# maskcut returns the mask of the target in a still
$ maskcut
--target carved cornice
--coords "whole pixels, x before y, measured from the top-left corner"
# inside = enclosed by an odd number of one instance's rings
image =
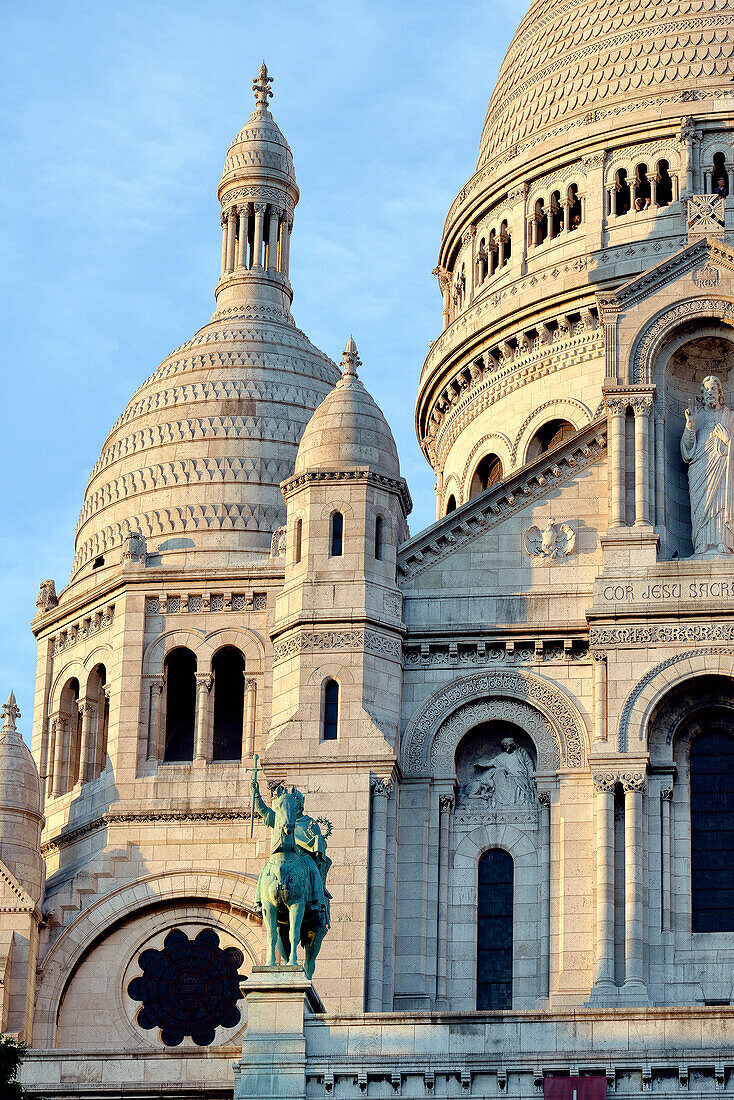
[[[406,516],[412,511],[412,500],[406,483],[403,478],[395,479],[365,468],[360,468],[341,470],[309,470],[289,478],[280,485],[285,500],[297,490],[307,484],[329,481],[333,482],[342,481],[349,481],[369,483],[394,492],[400,497]]]
[[[396,661],[400,661],[402,649],[400,639],[393,636],[386,635],[367,630],[332,630],[328,631],[297,633],[275,644],[273,650],[274,659],[276,663],[296,656],[303,652],[337,651],[342,650],[369,652]]]
[[[188,592],[182,595],[179,590],[171,593],[162,593],[156,596],[146,597],[145,604],[146,615],[159,615],[163,616],[192,613],[262,611],[267,609],[267,594],[263,592],[228,592],[224,593],[200,592]]]
[[[547,497],[556,486],[563,484],[604,456],[606,445],[606,422],[596,421],[567,441],[455,510],[402,546],[398,554],[398,569],[405,580],[417,576],[527,506]]]
[[[114,620],[115,605],[111,604],[97,609],[73,623],[67,625],[52,637],[52,655],[57,655],[66,650],[111,626]]]
[[[711,642],[734,643],[734,623],[718,622],[716,623],[695,623],[657,624],[617,627],[605,627],[591,626],[590,631],[590,644],[608,646],[646,646],[652,644],[674,644],[702,642]]]

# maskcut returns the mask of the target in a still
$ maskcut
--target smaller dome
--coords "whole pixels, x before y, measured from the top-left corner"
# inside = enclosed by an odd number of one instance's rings
[[[4,721],[0,734],[0,858],[23,887],[37,900],[40,896],[42,881],[42,863],[40,851],[40,832],[43,822],[41,807],[41,790],[38,770],[30,751],[16,728],[15,720],[20,714],[13,692],[3,706]]]
[[[268,108],[268,99],[272,94],[270,88],[273,78],[268,75],[267,67],[263,61],[258,78],[252,83],[257,105],[245,125],[232,142],[227,155],[220,183],[220,193],[225,184],[238,181],[240,175],[244,172],[250,177],[259,173],[263,178],[280,177],[282,182],[295,186],[295,174],[292,153],[287,141]]]
[[[301,474],[308,470],[339,470],[356,467],[369,469],[394,479],[401,478],[397,448],[390,428],[382,412],[357,376],[357,367],[361,365],[354,340],[350,336],[342,360],[343,376],[317,408],[307,425],[301,440],[295,463],[295,475]]]

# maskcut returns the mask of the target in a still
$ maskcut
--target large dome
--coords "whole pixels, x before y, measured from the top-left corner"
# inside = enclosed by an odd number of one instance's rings
[[[527,146],[550,138],[563,143],[563,135],[578,125],[602,120],[597,111],[619,128],[636,109],[649,107],[651,98],[668,95],[676,102],[697,101],[724,95],[731,101],[731,89],[722,87],[722,79],[730,80],[734,50],[734,6],[730,0],[566,0],[534,0],[508,50],[488,109],[480,145],[479,168],[505,151],[522,155],[523,149],[512,150],[513,145]]]

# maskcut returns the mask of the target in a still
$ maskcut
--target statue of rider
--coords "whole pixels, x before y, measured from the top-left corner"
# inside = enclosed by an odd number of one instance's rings
[[[305,920],[308,924],[309,916],[317,922],[325,924],[324,933],[330,927],[330,903],[331,895],[326,886],[326,880],[332,861],[326,854],[327,841],[318,822],[304,812],[304,795],[296,789],[294,793],[298,809],[298,814],[295,827],[295,842],[308,867],[311,886],[311,900],[308,905]],[[257,780],[253,779],[251,783],[251,792],[255,810],[268,828],[272,829],[275,822],[275,813],[262,798]],[[262,913],[259,878],[255,898],[255,911]]]

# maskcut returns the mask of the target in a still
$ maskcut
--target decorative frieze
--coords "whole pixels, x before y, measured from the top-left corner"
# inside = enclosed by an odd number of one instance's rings
[[[219,594],[201,593],[203,594],[172,595],[162,594],[155,597],[146,597],[145,605],[146,615],[163,615],[189,613],[232,611],[261,611],[267,609],[267,593],[235,593]]]
[[[274,644],[274,657],[275,663],[297,655],[302,652],[338,650],[366,651],[395,660],[401,660],[401,644],[399,639],[370,631],[356,630],[339,630],[296,634],[284,641]]]
[[[52,650],[54,656],[70,648],[80,642],[106,629],[114,622],[114,603],[97,610],[74,623],[67,626],[53,637]]]
[[[589,658],[588,643],[582,639],[549,639],[541,640],[539,648],[535,641],[497,640],[460,643],[452,645],[440,642],[405,644],[404,649],[404,664],[406,668],[446,668],[468,666],[489,667],[499,665],[511,665],[538,663],[579,661]]]
[[[653,644],[674,644],[698,642],[734,642],[734,623],[702,623],[656,624],[622,627],[590,627],[590,644],[602,646],[645,646]]]

